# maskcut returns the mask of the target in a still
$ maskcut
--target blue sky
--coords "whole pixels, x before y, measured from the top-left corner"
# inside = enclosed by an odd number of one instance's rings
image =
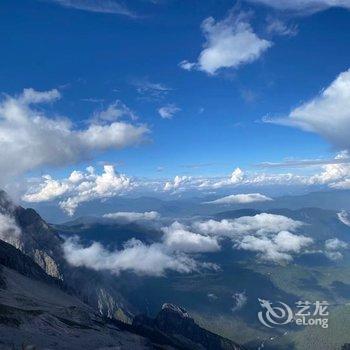
[[[250,171],[259,171],[258,162],[280,162],[286,159],[329,159],[347,148],[333,142],[321,132],[308,132],[301,128],[262,122],[263,117],[275,118],[288,116],[293,109],[314,98],[349,67],[350,6],[343,2],[341,7],[327,5],[327,1],[317,0],[290,2],[282,9],[272,0],[258,0],[249,2],[219,1],[144,0],[127,2],[127,6],[112,0],[104,2],[95,0],[25,1],[2,1],[0,8],[1,53],[0,62],[0,90],[5,94],[18,97],[24,88],[31,88],[37,91],[59,90],[60,99],[34,107],[51,118],[69,118],[76,131],[116,101],[137,116],[137,120],[127,121],[134,125],[146,125],[150,132],[145,140],[136,146],[116,150],[112,147],[56,165],[44,162],[25,170],[26,177],[46,173],[58,178],[67,177],[72,170],[81,170],[90,165],[97,167],[106,163],[115,165],[119,171],[133,177],[160,178],[172,178],[177,175],[209,176],[227,176],[237,167]],[[208,43],[203,28],[203,21],[210,17],[228,27],[244,23],[257,38],[270,44],[253,59],[234,66],[219,68],[213,74],[200,68],[197,58]],[[170,106],[176,110],[172,118],[161,118],[158,109]],[[198,63],[190,70],[184,70],[179,64],[184,60]],[[304,168],[295,169],[297,173],[306,174],[311,170]],[[279,171],[273,168],[272,173]]]

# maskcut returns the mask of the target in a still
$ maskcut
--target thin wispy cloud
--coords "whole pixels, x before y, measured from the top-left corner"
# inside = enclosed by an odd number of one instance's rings
[[[172,119],[175,114],[181,111],[181,109],[174,104],[169,104],[167,105],[162,107],[158,109],[158,112],[162,119]]]
[[[140,96],[141,98],[151,100],[156,100],[164,98],[169,92],[173,90],[173,89],[169,87],[162,83],[157,82],[153,82],[147,79],[139,79],[137,80],[133,80],[131,83],[132,86],[134,86],[137,92]]]
[[[159,219],[160,219],[160,215],[158,212],[154,211],[150,211],[148,212],[116,212],[112,213],[104,214],[103,217],[109,219],[122,222],[128,222],[147,221],[153,221]]]
[[[277,18],[274,18],[269,16],[267,19],[267,24],[266,29],[267,33],[274,35],[274,34],[277,35],[290,37],[294,36],[298,33],[298,29],[297,25],[293,24],[294,25],[288,25],[283,21]]]
[[[280,162],[264,162],[257,164],[258,167],[265,168],[285,168],[292,167],[290,168],[299,167],[311,167],[330,164],[345,164],[350,163],[350,157],[344,157],[346,158],[342,158],[320,159],[314,159],[288,160]]]
[[[337,7],[341,8],[350,9],[350,2],[343,0],[246,0],[252,3],[262,4],[273,8],[278,10],[285,11],[293,12],[297,14],[311,14],[328,9],[332,7]]]
[[[118,15],[122,15],[134,18],[139,17],[125,5],[119,2],[110,0],[53,0],[53,2],[61,6],[68,8],[85,11],[92,12],[110,14]]]

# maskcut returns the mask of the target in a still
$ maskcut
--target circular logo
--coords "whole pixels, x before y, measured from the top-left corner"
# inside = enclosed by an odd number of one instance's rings
[[[286,304],[282,302],[277,302],[275,306],[268,300],[258,299],[261,306],[265,310],[258,313],[258,318],[261,323],[265,326],[271,328],[277,325],[283,325],[287,324],[291,322],[293,318],[293,312],[291,308]]]

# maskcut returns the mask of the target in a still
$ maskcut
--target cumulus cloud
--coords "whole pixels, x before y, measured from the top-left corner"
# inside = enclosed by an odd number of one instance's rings
[[[156,220],[160,218],[160,214],[158,212],[154,211],[149,211],[151,212],[142,212],[144,213],[138,212],[121,212],[111,213],[103,215],[104,218],[112,219],[118,221],[134,222],[135,221],[151,221]]]
[[[268,163],[264,165],[268,167],[291,166],[320,166],[320,171],[308,176],[303,176],[292,174],[276,174],[274,175],[262,174],[251,177],[246,181],[252,184],[256,183],[275,184],[285,184],[316,185],[326,185],[331,188],[342,189],[346,189],[350,188],[350,172],[349,155],[348,151],[342,151],[335,156],[332,160],[320,160],[290,161],[283,163]]]
[[[173,250],[161,243],[155,243],[147,245],[136,239],[132,239],[126,242],[122,250],[108,251],[99,243],[95,242],[87,247],[82,246],[76,237],[67,239],[63,245],[64,254],[67,261],[74,266],[82,266],[96,270],[107,270],[115,274],[118,274],[123,271],[130,271],[140,275],[160,276],[164,275],[167,271],[175,271],[179,273],[188,273],[202,269],[215,269],[218,267],[214,264],[198,262],[182,252]]]
[[[47,103],[55,100],[61,96],[57,90],[39,92],[32,89],[25,89],[22,94],[16,97],[6,96],[0,103],[0,149],[6,150],[2,155],[0,161],[0,172],[3,179],[45,166],[61,166],[73,163],[90,157],[96,153],[110,149],[119,149],[140,143],[149,131],[145,125],[134,125],[123,121],[107,122],[92,122],[84,129],[79,129],[66,118],[54,118],[46,116],[42,110],[35,109],[34,105],[38,103]]]
[[[215,21],[214,17],[209,17],[202,22],[201,28],[206,40],[203,49],[198,58],[198,62],[192,63],[185,60],[180,63],[181,68],[188,70],[195,69],[203,71],[211,75],[215,75],[219,69],[226,68],[236,68],[244,64],[257,60],[266,50],[273,45],[270,41],[260,38],[255,34],[247,18],[247,15],[243,13],[238,14],[231,11],[227,17],[220,21]]]
[[[325,245],[325,249],[327,250],[331,250],[346,249],[348,246],[349,245],[345,242],[336,238],[334,238],[332,239],[326,240]]]
[[[21,235],[21,230],[17,224],[14,218],[8,215],[2,214],[0,212],[0,240],[2,240],[18,248],[20,244],[19,239]]]
[[[192,189],[201,190],[206,190],[211,189],[216,190],[223,187],[230,186],[234,186],[239,184],[243,182],[244,177],[244,173],[241,169],[237,168],[232,173],[229,177],[225,178],[197,178],[185,175],[181,176],[179,175],[175,176],[174,181],[167,181],[163,187],[163,191],[173,191],[174,193],[188,190]]]
[[[340,150],[350,150],[350,70],[343,72],[326,88],[316,97],[309,101],[292,110],[287,118],[281,118],[273,119],[264,117],[264,121],[283,125],[296,127],[303,130],[319,134]]]
[[[169,104],[167,105],[162,107],[158,109],[158,112],[162,119],[172,119],[174,115],[180,111],[181,110],[180,108],[173,104]]]
[[[289,11],[294,11],[301,14],[311,14],[320,11],[325,10],[332,7],[339,7],[347,9],[350,9],[350,3],[346,0],[282,0],[284,1],[278,0],[247,0],[251,2],[263,4],[274,8],[278,10]]]
[[[243,237],[243,239],[235,243],[236,248],[250,251],[257,252],[260,259],[277,263],[282,263],[291,261],[293,258],[292,253],[300,253],[302,249],[313,242],[311,238],[301,235],[296,235],[287,231],[280,231],[277,235],[269,236],[268,235],[262,236],[254,236],[250,235]]]
[[[274,173],[245,173],[241,168],[236,168],[228,177],[215,177],[209,178],[186,176],[176,176],[173,181],[167,181],[163,187],[163,191],[173,191],[173,193],[189,190],[208,191],[215,191],[220,189],[233,187],[234,188],[251,185],[255,186],[274,185],[308,185],[312,184],[310,181],[310,176],[293,174],[291,173],[282,173],[278,174]]]
[[[119,2],[111,0],[97,1],[99,0],[52,0],[57,4],[67,8],[91,12],[111,14],[124,15],[130,17],[136,17],[136,14],[130,10],[123,4]]]
[[[252,216],[243,216],[236,219],[224,219],[220,221],[212,220],[195,222],[193,226],[197,231],[203,234],[222,235],[222,236],[235,237],[242,235],[253,233],[261,235],[267,233],[276,233],[282,231],[294,231],[303,225],[303,223],[292,219],[282,215],[264,213],[263,213]]]
[[[343,259],[343,255],[340,251],[348,248],[348,243],[338,239],[339,238],[333,238],[325,241],[325,255],[331,260],[335,261]]]
[[[62,195],[67,192],[70,188],[69,183],[64,182],[57,180],[52,179],[51,175],[44,175],[42,178],[43,182],[35,189],[36,190],[32,189],[21,198],[25,201],[34,203],[39,202],[49,201],[58,197]]]
[[[333,261],[335,261],[343,259],[343,254],[341,252],[337,251],[332,251],[326,250],[325,252],[325,256],[329,259]]]
[[[208,187],[213,187],[211,188],[217,189],[225,186],[234,185],[242,183],[245,177],[245,175],[244,171],[239,168],[236,168],[228,179],[221,180],[217,182],[212,183],[211,185],[208,185]]]
[[[243,204],[257,202],[272,201],[273,199],[259,193],[252,193],[250,194],[243,194],[231,195],[223,197],[213,201],[207,202],[204,203],[206,204]]]
[[[178,222],[174,222],[171,226],[162,228],[162,230],[164,233],[163,241],[166,246],[170,247],[175,250],[185,252],[212,252],[220,250],[219,244],[216,238],[203,235],[189,231],[187,227]]]
[[[150,275],[161,276],[168,270],[172,270],[181,273],[190,273],[198,268],[197,262],[183,254],[174,254],[165,250],[163,245],[159,244],[146,245],[140,241],[133,239],[125,243],[123,250],[110,251],[106,250],[100,243],[95,242],[91,245],[87,247],[83,247],[76,238],[70,238],[63,243],[63,248],[66,260],[73,266],[84,266],[98,271],[103,270],[108,270],[113,273],[118,274],[123,271],[132,271],[141,275]]]
[[[189,184],[191,184],[192,180],[192,178],[187,176],[175,176],[173,182],[166,182],[163,189],[165,191],[169,191],[184,190],[186,185]]]
[[[252,216],[246,216],[230,220],[225,219],[220,221],[210,220],[202,222],[195,222],[193,225],[194,230],[203,234],[228,237],[233,241],[234,248],[249,251],[256,252],[259,259],[276,263],[284,263],[293,260],[293,255],[301,253],[303,249],[314,241],[310,238],[302,235],[298,235],[294,233],[303,223],[281,215],[263,213]]]
[[[311,184],[325,184],[332,188],[347,189],[350,184],[350,164],[346,163],[339,162],[334,164],[327,164],[322,166],[322,172],[311,176],[308,181]],[[338,154],[335,158],[335,160],[339,160],[348,159],[348,153],[349,152],[345,151]]]
[[[119,195],[129,190],[133,187],[132,180],[125,175],[117,173],[112,165],[105,165],[101,175],[95,173],[94,167],[88,167],[86,172],[77,171],[73,171],[67,179],[59,180],[55,180],[48,176],[44,176],[42,183],[30,189],[22,198],[25,202],[41,202],[51,200],[65,196],[59,203],[60,207],[70,215],[73,215],[78,206],[82,203],[90,201],[94,199],[103,199]]]

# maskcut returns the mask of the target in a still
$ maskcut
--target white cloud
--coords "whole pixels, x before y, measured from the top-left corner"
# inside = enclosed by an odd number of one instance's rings
[[[84,129],[79,129],[66,118],[51,118],[47,116],[40,110],[33,108],[33,104],[53,101],[60,97],[56,89],[45,92],[38,92],[29,88],[19,96],[14,98],[7,96],[0,103],[0,149],[5,150],[0,159],[0,177],[4,179],[13,176],[44,166],[60,166],[70,164],[90,157],[96,153],[110,149],[119,149],[140,143],[149,131],[145,125],[135,125],[121,121],[109,123],[91,123]]]
[[[21,96],[19,96],[19,101],[23,104],[31,104],[44,103],[51,102],[53,101],[61,98],[61,94],[60,93],[57,89],[53,89],[48,91],[37,91],[31,88],[28,88],[23,90],[23,92]]]
[[[73,171],[67,179],[59,180],[55,180],[48,176],[44,176],[44,182],[35,187],[30,189],[27,194],[24,195],[22,199],[28,202],[39,202],[52,200],[64,196],[64,199],[60,201],[59,206],[70,215],[73,215],[78,206],[82,203],[90,201],[94,199],[103,199],[119,195],[131,189],[133,186],[131,179],[122,174],[116,173],[114,167],[110,165],[105,165],[102,175],[95,174],[94,167],[88,167],[86,173]]]
[[[332,238],[334,239],[329,239],[325,241],[325,255],[331,260],[335,261],[343,259],[343,255],[340,251],[348,248],[348,243],[338,239],[339,238]]]
[[[187,227],[178,222],[174,222],[171,226],[162,228],[162,230],[164,233],[163,241],[165,245],[172,248],[173,250],[185,252],[212,252],[220,250],[219,244],[216,238],[203,235],[189,231]]]
[[[349,213],[343,210],[344,211],[342,211],[338,213],[337,214],[339,220],[344,224],[348,226],[350,226],[350,220]]]
[[[239,194],[226,196],[213,201],[207,202],[204,203],[208,204],[243,204],[257,202],[272,201],[273,199],[259,193],[253,193],[249,194]]]
[[[164,191],[168,191],[183,190],[185,185],[189,184],[192,182],[192,178],[187,176],[175,176],[173,182],[166,182],[163,189]]]
[[[105,0],[101,1],[95,0],[52,0],[56,3],[64,7],[80,10],[99,13],[113,14],[124,15],[130,17],[136,17],[136,14],[129,10],[124,4],[111,0]]]
[[[312,243],[312,239],[302,235],[298,235],[293,232],[304,224],[303,223],[281,215],[263,213],[252,216],[247,216],[229,220],[225,219],[220,221],[210,220],[203,222],[196,222],[192,225],[194,230],[202,234],[228,237],[233,241],[235,249],[240,249],[258,253],[258,259],[269,261],[276,263],[281,263],[293,260],[293,255],[301,253],[304,248]]]
[[[158,112],[160,116],[164,119],[172,119],[175,114],[181,110],[181,109],[177,107],[177,106],[173,104],[169,104],[169,105],[164,106],[158,109]]]
[[[334,261],[341,260],[343,258],[343,254],[337,251],[325,251],[325,254],[327,258]]]
[[[326,89],[322,90],[318,96],[294,109],[287,118],[281,118],[273,119],[264,117],[264,121],[284,125],[296,127],[306,131],[317,133],[326,139],[334,146],[341,150],[350,150],[350,69],[340,74]]]
[[[132,84],[136,89],[136,90],[141,96],[142,97],[148,99],[153,99],[157,100],[162,98],[169,93],[172,89],[161,83],[158,83],[152,82],[147,79],[144,79],[140,80],[136,80],[132,82]]]
[[[62,195],[67,192],[70,188],[69,184],[67,183],[52,179],[51,175],[43,175],[43,181],[35,191],[29,192],[22,197],[23,201],[35,203],[38,202],[49,201],[58,197]]]
[[[217,300],[218,299],[217,295],[216,295],[213,293],[208,293],[207,296],[210,300]]]
[[[349,245],[345,242],[336,238],[334,238],[325,241],[325,249],[327,250],[331,250],[346,249],[348,246]]]
[[[215,182],[211,185],[208,187],[211,187],[215,189],[220,188],[226,186],[239,184],[244,181],[245,176],[244,172],[239,168],[236,168],[228,179],[221,180],[217,182]]]
[[[325,10],[332,7],[339,7],[347,9],[350,9],[350,4],[348,0],[282,0],[284,1],[278,0],[247,0],[251,2],[260,3],[272,7],[279,10],[288,11],[294,11],[307,14]]]
[[[260,235],[263,235],[267,233],[277,233],[283,231],[294,231],[303,225],[303,223],[281,215],[262,213],[254,216],[243,216],[236,219],[224,219],[220,221],[212,220],[200,222],[195,222],[193,226],[195,230],[203,234],[219,235],[231,237],[236,237],[242,235],[253,233]]]
[[[251,177],[246,181],[252,184],[287,184],[312,185],[326,185],[331,188],[342,189],[346,189],[350,188],[350,168],[348,151],[342,151],[335,156],[333,160],[310,160],[280,163],[267,163],[267,167],[282,166],[286,165],[289,166],[320,166],[321,171],[309,176],[302,176],[291,174],[262,174]]]
[[[296,35],[298,33],[298,29],[296,25],[289,26],[284,22],[281,20],[277,18],[268,17],[266,31],[270,34],[275,34],[283,36],[287,36],[291,37]]]
[[[237,311],[243,308],[246,304],[248,299],[245,292],[235,292],[232,297],[234,300],[235,304],[232,309],[232,313],[233,312]]]
[[[103,215],[104,218],[113,219],[113,220],[130,222],[139,221],[151,221],[156,220],[160,218],[160,214],[158,212],[154,211],[149,211],[151,212],[142,212],[144,213],[136,212],[121,212],[111,213]]]
[[[173,251],[163,244],[159,243],[155,243],[147,245],[136,239],[132,239],[126,242],[122,250],[110,251],[106,250],[100,243],[95,242],[87,247],[83,247],[79,242],[77,238],[69,238],[63,245],[64,254],[67,261],[74,266],[84,266],[98,271],[103,270],[107,270],[113,273],[118,274],[123,271],[130,271],[141,275],[162,276],[168,271],[175,271],[179,273],[188,273],[202,269],[216,269],[217,265],[208,263],[201,263],[196,261],[184,253]]]
[[[341,164],[350,163],[350,159],[346,152],[344,151],[337,155],[333,158],[327,158],[305,159],[296,159],[284,160],[280,162],[262,162],[257,165],[264,168],[282,168],[289,167],[294,168],[303,167],[303,168],[333,164]]]
[[[21,235],[21,230],[17,224],[14,218],[8,215],[2,214],[0,212],[0,240],[2,240],[16,247],[16,248],[20,248],[20,243],[19,238]]]
[[[130,118],[134,120],[138,119],[138,117],[134,111],[133,111],[127,106],[122,102],[118,100],[113,103],[112,103],[106,108],[99,111],[95,111],[94,116],[94,120],[114,121],[121,118],[122,117],[126,117]]]
[[[238,14],[231,12],[226,18],[220,21],[216,21],[211,17],[204,20],[201,26],[202,31],[206,39],[203,49],[199,56],[197,63],[192,63],[185,60],[180,63],[181,67],[187,70],[196,69],[203,71],[211,75],[216,74],[219,69],[226,68],[236,68],[244,64],[254,61],[260,57],[262,53],[272,46],[272,43],[264,39],[259,38],[254,32],[248,20],[246,15],[242,13]]]
[[[197,64],[195,63],[189,62],[188,60],[184,60],[180,62],[179,65],[182,69],[189,71],[195,68],[196,68]]]
[[[251,235],[245,236],[240,240],[235,243],[235,248],[256,252],[258,253],[258,259],[264,260],[276,263],[284,263],[293,260],[292,254],[299,253],[301,252],[303,248],[314,242],[311,238],[300,235],[296,235],[287,231],[281,231],[276,235],[270,236],[266,235],[260,236],[255,236]]]
[[[350,164],[346,163],[336,163],[334,164],[327,164],[322,166],[323,171],[321,173],[310,176],[308,182],[311,184],[325,184],[332,188],[347,188],[347,184],[350,184]],[[338,154],[335,158],[337,160],[348,159],[348,152],[345,151]]]
[[[340,251],[348,248],[349,247],[348,243],[344,242],[337,238],[330,238],[332,239],[327,239],[324,244],[325,251],[324,253],[328,259],[335,261],[337,260],[341,260],[343,257],[343,255]]]
[[[99,243],[95,242],[88,247],[84,247],[75,239],[69,238],[63,245],[64,252],[66,260],[73,266],[84,266],[98,271],[103,270],[108,270],[113,273],[118,274],[123,271],[132,271],[141,275],[148,275],[161,276],[168,270],[172,270],[181,273],[190,273],[198,268],[198,264],[194,260],[183,254],[174,254],[165,250],[163,245],[159,244],[146,245],[140,241],[133,239],[127,242],[122,250],[112,251],[108,251]]]

